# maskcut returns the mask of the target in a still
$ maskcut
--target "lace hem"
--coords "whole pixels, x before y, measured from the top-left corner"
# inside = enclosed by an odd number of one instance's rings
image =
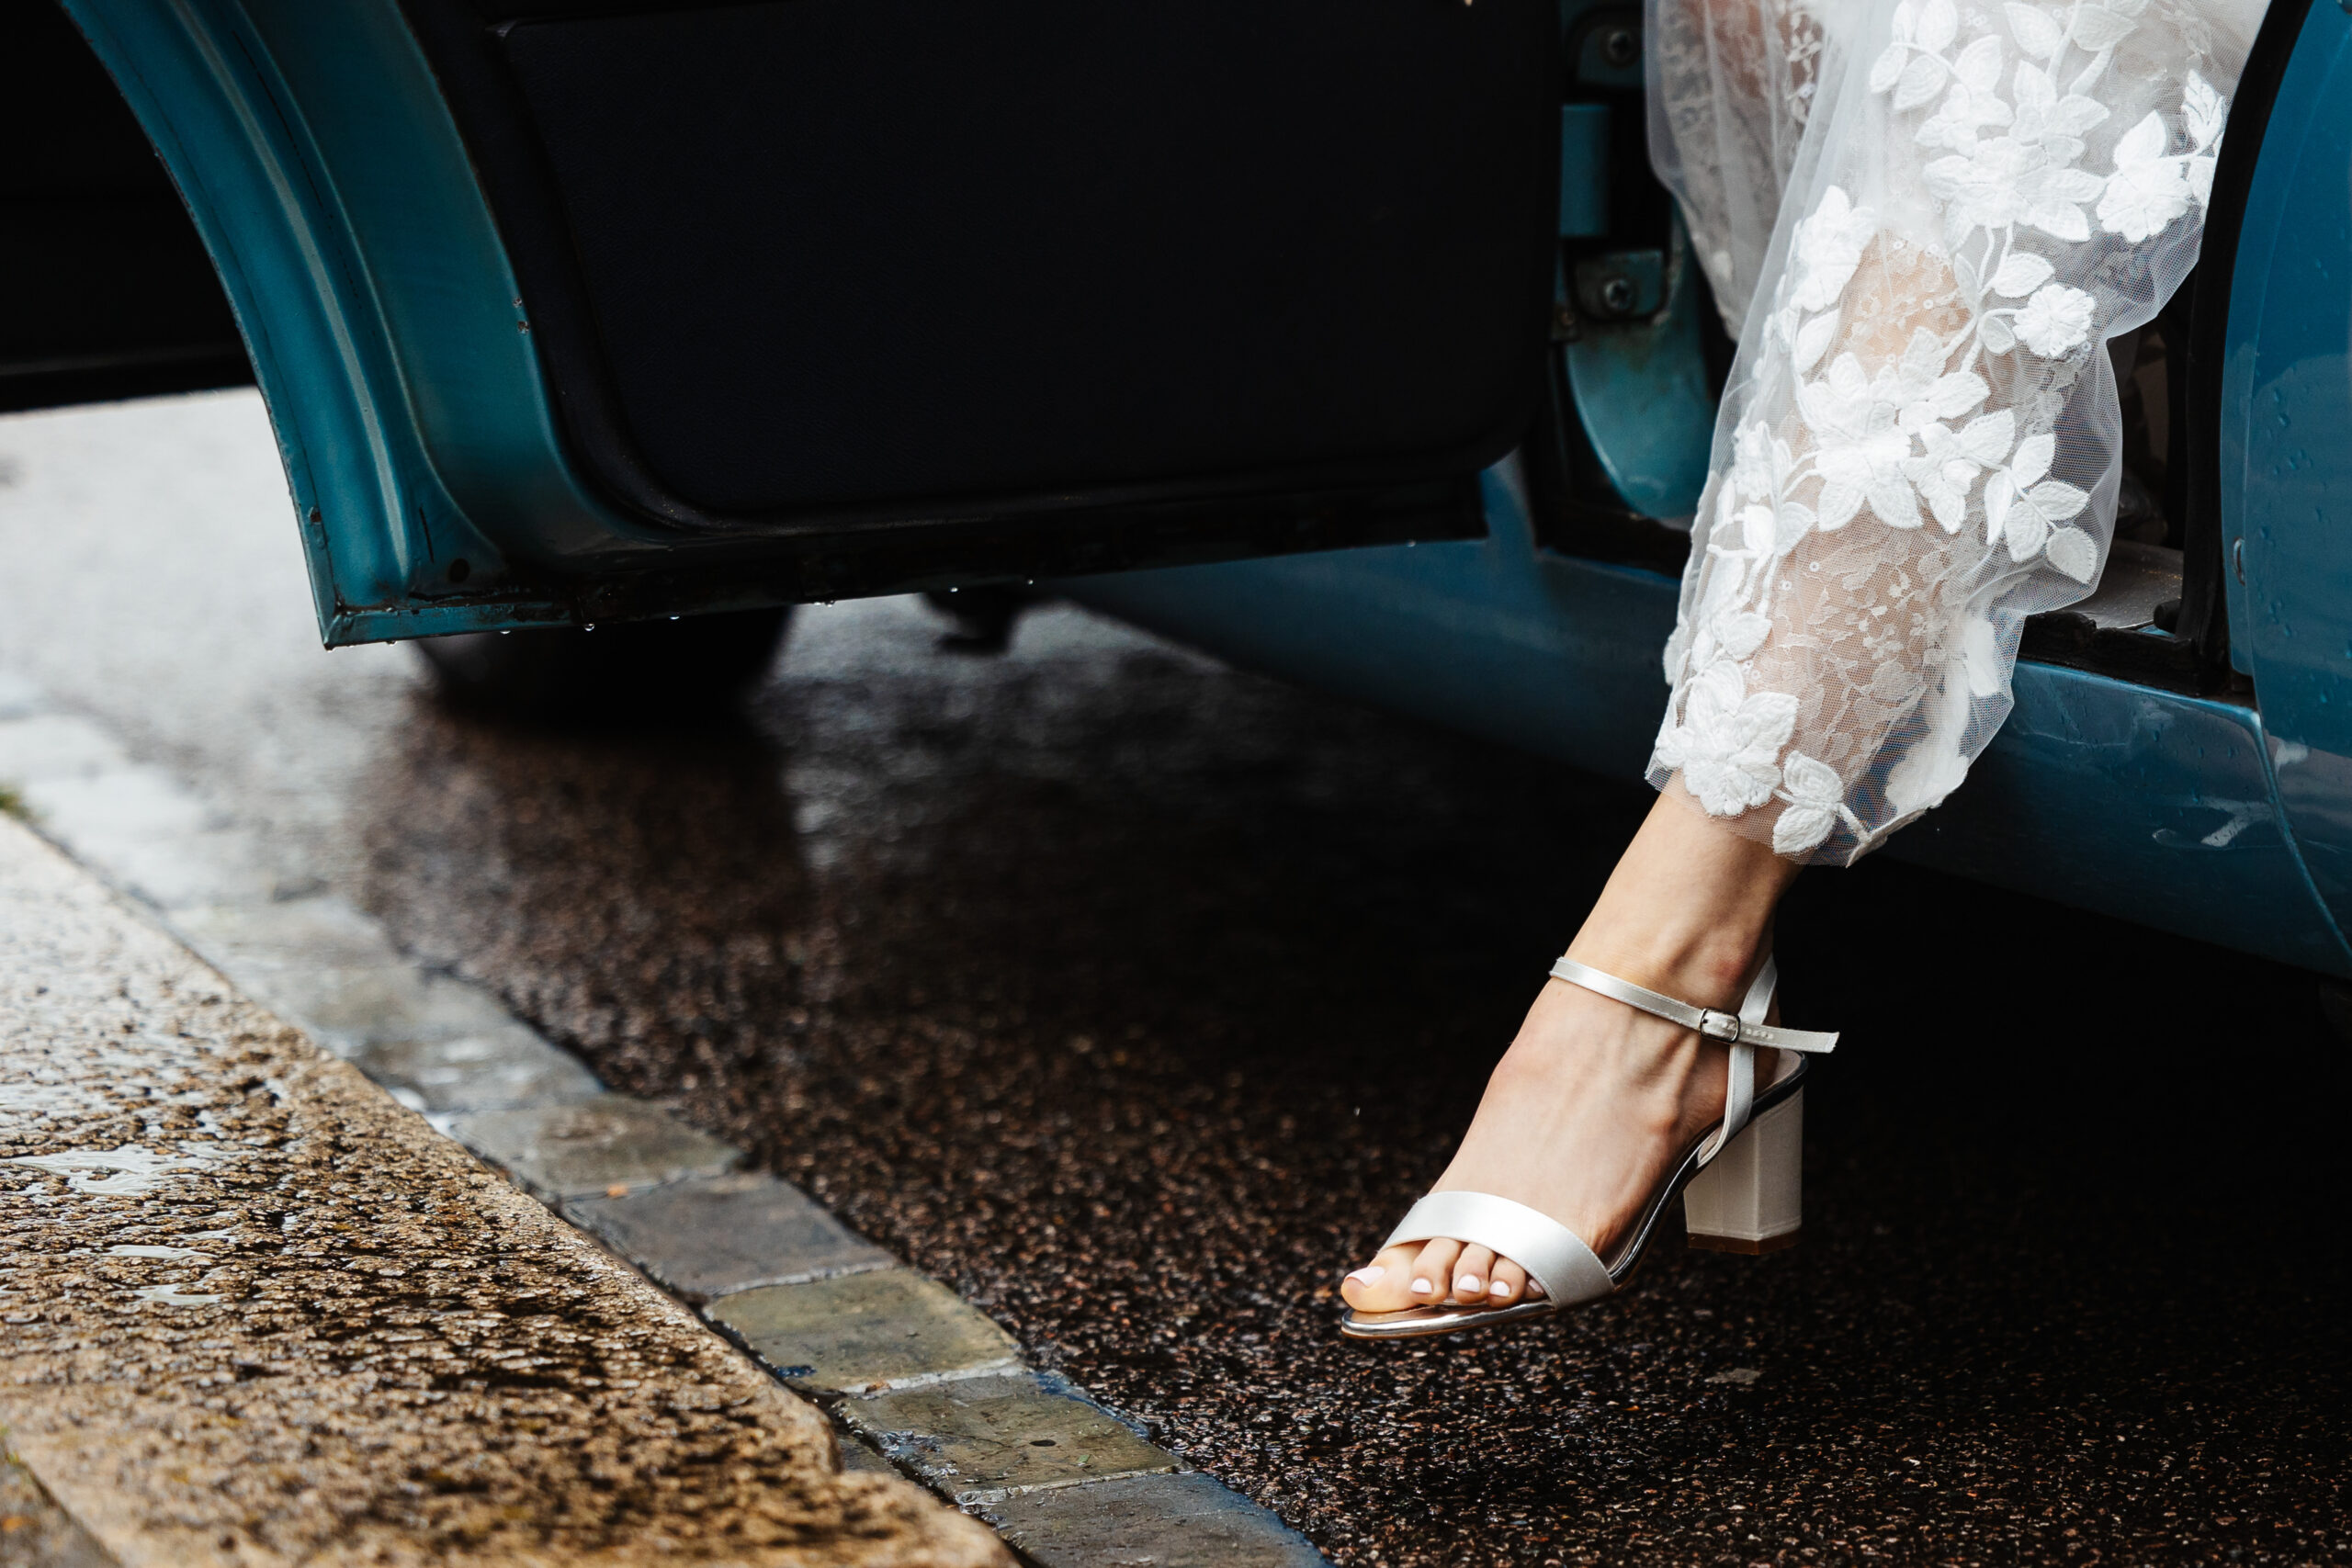
[[[1649,771],[1654,784],[1677,778],[1702,808],[1794,858],[1847,863],[1950,795],[2008,713],[2017,640],[2026,616],[2087,596],[2107,557],[2120,474],[2120,405],[2104,343],[2152,320],[2194,263],[2227,107],[2259,10],[2161,0],[2009,1],[1996,7],[1903,0],[1821,11],[1809,25],[1747,0],[1653,0],[1653,147],[1724,299],[1738,299],[1748,249],[1766,285],[1747,306],[1665,669],[1673,691]],[[1765,244],[1751,209],[1786,190]]]

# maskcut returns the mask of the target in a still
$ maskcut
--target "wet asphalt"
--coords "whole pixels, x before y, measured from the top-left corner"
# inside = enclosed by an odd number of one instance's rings
[[[1034,613],[1000,659],[941,651],[942,623],[906,600],[811,610],[738,721],[691,728],[550,731],[445,711],[402,649],[318,652],[266,432],[246,395],[0,423],[0,656],[277,834],[287,881],[348,887],[420,958],[482,980],[623,1090],[667,1098],[1005,1322],[1032,1350],[1351,1564],[1648,1562],[2318,1562],[2352,1559],[2343,1111],[2352,1078],[2310,976],[2262,961],[1878,860],[1801,880],[1779,933],[1790,1021],[1847,1032],[1809,1100],[1805,1242],[1766,1259],[1661,1249],[1625,1295],[1571,1318],[1413,1345],[1342,1342],[1332,1288],[1441,1167],[1516,1021],[1646,805],[1645,793],[1234,671],[1064,605]]]

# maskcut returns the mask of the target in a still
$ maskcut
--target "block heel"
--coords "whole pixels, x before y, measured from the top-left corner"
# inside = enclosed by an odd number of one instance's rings
[[[1794,1245],[1801,1238],[1804,1097],[1802,1089],[1758,1114],[1715,1158],[1689,1181],[1682,1194],[1689,1246],[1698,1248],[1759,1256]]]

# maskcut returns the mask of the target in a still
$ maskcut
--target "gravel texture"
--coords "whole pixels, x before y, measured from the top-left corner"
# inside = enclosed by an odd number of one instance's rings
[[[2320,1561],[2346,1551],[2345,1264],[2328,1236],[2343,1067],[2307,978],[2253,960],[1883,863],[1808,879],[1782,927],[1792,1020],[1849,1032],[1814,1096],[1807,1243],[1763,1260],[1665,1250],[1623,1299],[1570,1320],[1435,1344],[1365,1347],[1336,1337],[1331,1287],[1442,1163],[1501,1044],[1645,803],[1645,796],[1217,669],[1057,612],[1031,626],[1029,657],[980,665],[928,655],[933,628],[907,611],[872,606],[855,635],[819,633],[738,736],[518,735],[419,710],[367,832],[372,900],[415,951],[483,978],[628,1091],[680,1094],[688,1114],[832,1203],[852,1224],[956,1286],[1179,1454],[1281,1511],[1343,1563],[1799,1561],[1875,1554],[1931,1561]]]
[[[809,611],[743,732],[572,736],[517,732],[439,714],[390,650],[314,651],[283,497],[252,401],[230,398],[9,423],[0,439],[23,478],[1,501],[0,650],[256,822],[286,821],[288,868],[363,896],[414,953],[484,979],[626,1091],[662,1096],[998,1315],[1030,1348],[1196,1464],[1278,1509],[1343,1563],[2335,1562],[2352,1558],[2340,1130],[2346,1071],[2307,976],[2263,962],[1876,861],[1801,881],[1781,929],[1790,1021],[1849,1032],[1809,1098],[1808,1232],[1801,1247],[1763,1259],[1661,1250],[1624,1297],[1578,1316],[1465,1339],[1372,1347],[1339,1339],[1331,1289],[1441,1166],[1512,1026],[1646,802],[1641,794],[1225,670],[1064,609],[1033,617],[1001,660],[937,654],[938,624],[899,602]],[[210,451],[243,510],[180,456]]]
[[[626,1564],[662,1560],[795,1568],[975,1568],[1009,1562],[990,1534],[896,1479],[842,1472],[825,1417],[784,1392],[693,1318],[300,1036],[254,1008],[14,822],[0,821],[0,1412],[9,1439],[69,1511],[130,1568],[151,1564]],[[41,1522],[28,1510],[0,1517],[0,1537]]]

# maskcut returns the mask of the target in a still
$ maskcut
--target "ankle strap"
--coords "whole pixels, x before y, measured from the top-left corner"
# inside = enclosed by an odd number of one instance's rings
[[[1769,957],[1742,1010],[1752,1018],[1694,1006],[1562,956],[1551,968],[1550,975],[1713,1038],[1735,1044],[1762,1046],[1811,1054],[1826,1054],[1833,1050],[1839,1036],[1835,1032],[1809,1032],[1760,1022],[1777,983],[1776,963]]]

